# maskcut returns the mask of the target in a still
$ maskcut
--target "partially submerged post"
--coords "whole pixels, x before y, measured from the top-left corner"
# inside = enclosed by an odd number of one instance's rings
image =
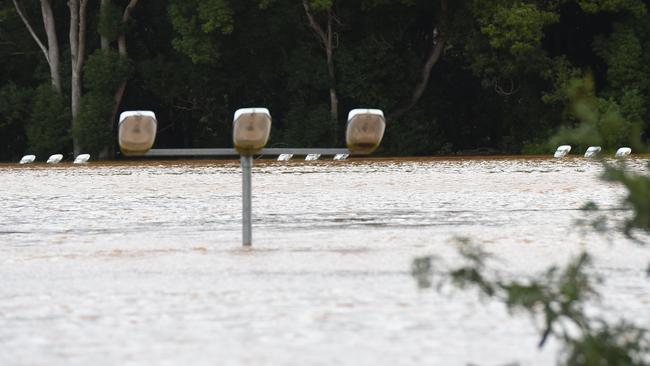
[[[148,111],[128,111],[121,113],[118,126],[118,139],[120,148],[123,154],[127,156],[135,156],[142,155],[149,151],[154,144],[157,128],[157,121],[154,112]]]
[[[240,154],[240,159],[242,170],[242,242],[243,246],[252,246],[252,181],[252,155],[262,150],[268,141],[271,128],[271,116],[269,110],[265,108],[246,108],[237,110],[234,115],[233,126],[233,143],[236,149]]]

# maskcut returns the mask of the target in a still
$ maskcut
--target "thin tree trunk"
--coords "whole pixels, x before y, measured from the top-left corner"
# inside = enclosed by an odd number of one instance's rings
[[[112,132],[115,126],[114,122],[126,89],[127,84],[127,80],[123,79],[116,90],[114,96],[114,102],[112,112],[108,123]],[[124,61],[128,58],[128,53],[126,37],[126,31],[123,31],[118,38],[118,53]],[[140,0],[130,0],[123,13],[122,20],[123,25],[126,25],[139,1]],[[101,158],[107,158],[114,154],[114,145],[112,142],[101,154]]]
[[[330,103],[330,118],[334,126],[335,144],[338,140],[338,99],[336,87],[336,79],[335,66],[333,58],[333,35],[332,22],[334,18],[333,12],[330,8],[327,13],[327,31],[325,31],[315,19],[311,11],[308,0],[303,0],[303,7],[311,28],[315,32],[317,37],[325,50],[328,69]]]
[[[110,43],[109,39],[105,36],[100,34],[100,38],[101,50],[104,52],[108,52],[110,47]],[[106,11],[107,11],[108,7],[110,4],[110,0],[101,0],[100,10],[100,14],[102,14]]]
[[[55,19],[50,0],[41,0],[42,15],[43,17],[48,43],[49,66],[52,79],[52,84],[57,93],[62,94],[62,84],[60,70],[60,55]]]
[[[28,30],[30,34],[42,51],[47,62],[50,70],[51,83],[53,88],[58,94],[62,94],[62,87],[60,69],[60,59],[58,41],[54,16],[50,0],[41,0],[41,12],[48,43],[47,48],[38,36],[22,10],[17,0],[12,0],[18,14]]]
[[[69,0],[68,5],[70,9],[70,28],[69,32],[71,56],[71,104],[72,120],[73,129],[76,127],[78,114],[81,106],[82,86],[82,74],[85,61],[86,37],[86,22],[87,6],[88,0]],[[77,140],[73,138],[73,147],[75,156],[80,153],[80,147]]]
[[[330,116],[332,121],[335,122],[335,135],[338,139],[338,100],[336,88],[336,80],[335,67],[333,58],[332,25],[332,16],[331,11],[328,14],[327,44],[325,45],[327,60],[329,81],[330,83]]]
[[[430,52],[420,72],[419,78],[409,99],[405,104],[405,105],[388,115],[388,119],[394,119],[399,118],[415,106],[425,91],[429,81],[432,68],[439,60],[443,52],[446,40],[446,25],[448,8],[447,4],[447,0],[440,0],[440,12],[438,24],[438,34],[434,39],[436,43]]]

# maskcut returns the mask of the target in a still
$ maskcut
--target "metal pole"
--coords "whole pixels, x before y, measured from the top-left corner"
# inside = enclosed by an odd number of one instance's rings
[[[248,247],[252,245],[252,191],[251,185],[252,175],[252,162],[253,160],[251,155],[241,155],[240,159],[242,170],[242,203],[243,201],[242,222],[243,227],[242,230],[242,244],[244,247]]]

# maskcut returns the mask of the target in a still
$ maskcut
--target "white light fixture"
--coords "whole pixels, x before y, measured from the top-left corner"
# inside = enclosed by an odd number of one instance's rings
[[[63,155],[61,154],[54,154],[49,157],[47,161],[48,164],[56,164],[60,163],[63,158]]]
[[[150,111],[124,111],[120,116],[118,127],[118,139],[120,148],[123,154],[127,156],[138,155],[142,155],[149,151],[153,145],[155,140],[157,129],[157,120],[154,112]]]
[[[569,145],[561,145],[563,146],[559,146],[555,152],[554,155],[555,158],[561,158],[566,156],[571,150],[571,146]]]
[[[238,152],[242,155],[251,155],[257,153],[262,150],[268,141],[270,134],[272,120],[270,112],[267,108],[244,108],[236,111],[234,115],[233,128],[233,143]]]
[[[624,158],[630,155],[632,151],[631,148],[627,147],[620,147],[616,152],[615,157],[618,158]]]
[[[309,154],[305,157],[305,161],[315,161],[319,159],[321,155],[322,154]]]
[[[20,164],[30,164],[34,162],[36,158],[36,156],[34,155],[26,155],[22,157],[19,163]]]
[[[349,112],[346,133],[346,144],[351,152],[359,154],[370,154],[378,147],[383,137],[385,129],[385,120],[383,112],[378,109],[355,109]]]
[[[592,158],[598,156],[602,150],[600,146],[590,146],[586,151],[584,155],[585,158]]]
[[[88,162],[90,158],[90,155],[88,154],[81,154],[77,156],[74,161],[73,164],[83,164]]]
[[[341,161],[346,160],[349,156],[349,154],[336,154],[333,159],[333,160],[337,161]]]

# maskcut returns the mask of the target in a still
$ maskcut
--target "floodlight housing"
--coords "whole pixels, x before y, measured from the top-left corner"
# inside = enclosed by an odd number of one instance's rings
[[[120,148],[123,154],[127,156],[133,156],[142,155],[149,151],[153,145],[155,140],[157,129],[157,120],[154,112],[150,111],[124,111],[120,116],[118,127],[118,139]]]
[[[233,143],[237,151],[242,155],[251,155],[257,153],[263,149],[267,143],[270,135],[272,119],[268,108],[244,108],[236,111],[233,120]]]
[[[355,109],[349,112],[346,131],[346,143],[349,150],[354,153],[359,154],[369,154],[376,150],[382,140],[385,129],[385,118],[383,112],[378,109]]]

